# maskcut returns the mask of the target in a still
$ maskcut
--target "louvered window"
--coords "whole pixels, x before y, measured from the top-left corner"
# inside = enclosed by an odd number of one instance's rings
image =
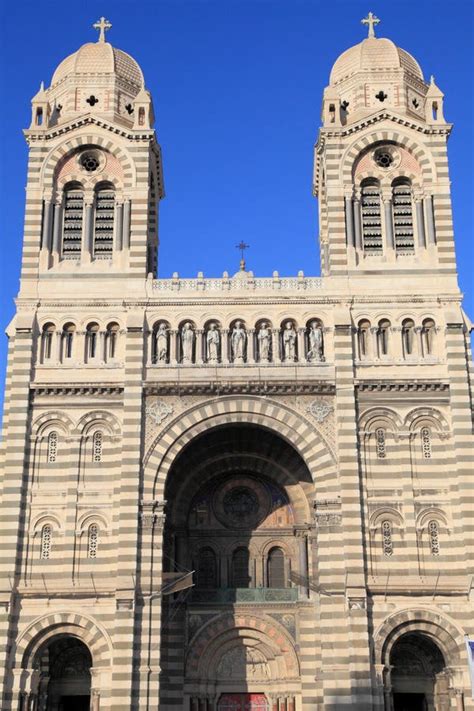
[[[362,228],[364,253],[373,255],[382,254],[383,250],[381,213],[381,199],[379,186],[375,183],[370,183],[362,186],[361,195]]]
[[[200,588],[213,589],[217,588],[217,565],[216,556],[213,550],[209,548],[204,548],[199,553],[197,572],[197,586]]]
[[[397,254],[410,254],[414,252],[414,232],[413,219],[412,196],[411,185],[407,180],[396,184],[393,188],[392,199],[395,247]]]
[[[250,587],[249,564],[249,553],[248,549],[242,547],[235,550],[232,559],[232,583],[234,588],[246,588]]]
[[[62,259],[80,259],[82,242],[83,218],[83,211],[84,201],[82,189],[70,189],[65,191],[64,208],[63,237],[62,246]]]
[[[286,587],[285,564],[285,560],[283,551],[280,547],[275,547],[270,550],[267,563],[267,571],[268,587],[273,588],[282,588]]]
[[[113,190],[107,189],[99,189],[96,193],[94,232],[94,258],[99,259],[107,259],[111,258],[113,250],[114,215],[115,205],[115,195]]]

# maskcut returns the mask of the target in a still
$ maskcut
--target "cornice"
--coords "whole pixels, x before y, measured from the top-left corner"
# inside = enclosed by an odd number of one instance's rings
[[[371,381],[360,381],[355,384],[356,389],[360,392],[380,392],[384,393],[391,392],[401,392],[405,393],[422,392],[428,392],[441,393],[445,394],[449,392],[449,383],[429,381],[417,381],[413,382],[401,381],[386,381],[388,380],[378,381],[373,380]]]
[[[56,126],[46,131],[31,130],[26,128],[23,132],[29,146],[31,142],[51,140],[65,134],[69,133],[85,126],[95,125],[108,131],[134,142],[139,141],[149,141],[156,142],[156,137],[155,130],[151,129],[146,131],[132,131],[124,127],[119,127],[104,120],[91,116],[84,116],[73,120],[66,124]]]
[[[106,395],[110,396],[123,394],[124,388],[119,385],[76,384],[53,385],[45,384],[36,384],[31,386],[30,391],[32,397],[56,395],[97,396],[102,396]]]
[[[168,383],[144,384],[144,391],[146,395],[239,395],[260,395],[264,396],[277,395],[309,395],[318,394],[335,395],[335,383],[322,381],[316,382],[260,381],[247,380],[242,382],[222,381],[211,381],[198,383],[177,381]]]
[[[384,120],[390,121],[396,124],[404,126],[425,135],[449,135],[453,127],[453,124],[428,125],[407,117],[402,116],[390,111],[381,111],[366,117],[353,124],[339,127],[321,127],[319,130],[318,140],[316,146],[317,148],[322,138],[331,137],[344,138],[353,134],[361,131]]]

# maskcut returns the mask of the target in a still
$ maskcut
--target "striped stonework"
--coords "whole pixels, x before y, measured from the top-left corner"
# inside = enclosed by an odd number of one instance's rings
[[[323,121],[315,151],[314,192],[318,198],[322,276],[257,277],[244,266],[234,276],[157,279],[158,203],[164,195],[161,154],[154,129],[151,99],[136,61],[104,40],[107,21],[99,20],[99,42],[89,42],[59,65],[51,85],[32,100],[32,124],[25,133],[29,148],[21,286],[9,335],[2,459],[0,538],[1,711],[55,711],[79,696],[90,711],[223,711],[230,699],[258,699],[268,711],[399,711],[417,693],[428,711],[474,711],[463,636],[472,636],[473,508],[470,323],[462,310],[456,275],[447,146],[451,126],[444,118],[442,92],[424,79],[417,61],[387,39],[370,36],[338,58],[323,97]]]

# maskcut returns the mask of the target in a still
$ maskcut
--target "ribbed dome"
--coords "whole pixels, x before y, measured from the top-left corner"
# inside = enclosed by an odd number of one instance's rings
[[[142,72],[137,62],[125,52],[114,47],[109,42],[97,42],[95,43],[86,43],[74,53],[63,60],[54,72],[51,84],[53,86],[70,76],[83,75],[109,75],[113,74],[138,87],[143,87],[144,81]]]
[[[384,38],[369,37],[342,53],[333,66],[330,77],[330,85],[335,84],[359,71],[375,70],[380,71],[391,69],[402,69],[423,81],[423,73],[418,63],[409,53],[395,45],[391,40]]]

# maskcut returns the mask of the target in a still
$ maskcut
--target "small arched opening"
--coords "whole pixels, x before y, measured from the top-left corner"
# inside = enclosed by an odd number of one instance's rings
[[[427,635],[417,632],[410,632],[401,636],[395,643],[390,652],[391,680],[394,711],[440,711],[449,708],[449,686],[445,660],[442,653],[436,643]]]
[[[33,666],[38,672],[39,679],[38,683],[37,698],[42,702],[40,708],[46,711],[88,711],[91,707],[91,677],[92,657],[90,651],[84,642],[73,636],[64,634],[55,636],[42,646],[36,655]]]

